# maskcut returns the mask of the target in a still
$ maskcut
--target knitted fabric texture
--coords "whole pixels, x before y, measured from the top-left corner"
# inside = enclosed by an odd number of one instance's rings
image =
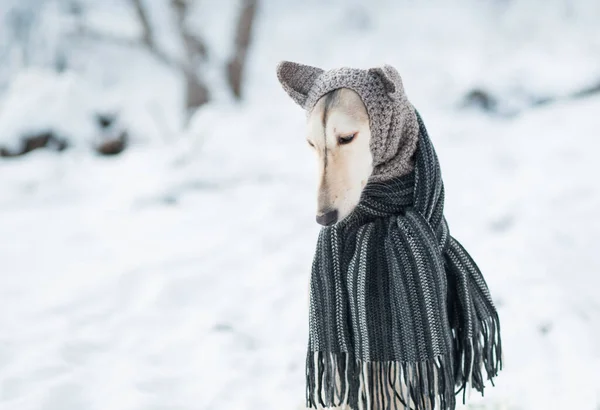
[[[393,67],[387,66],[365,70],[353,68],[344,68],[334,69],[326,72],[318,68],[290,62],[282,62],[277,69],[278,77],[283,87],[290,96],[309,113],[320,98],[329,92],[341,88],[347,88],[356,92],[361,98],[367,109],[370,123],[371,138],[370,147],[373,158],[374,169],[370,181],[380,181],[407,174],[414,168],[413,158],[418,138],[418,126],[415,111],[406,97],[400,76]]]
[[[408,173],[394,170],[392,178],[370,179],[355,210],[339,223],[321,230],[312,269],[310,290],[309,343],[306,364],[307,406],[316,408],[348,405],[352,409],[375,410],[393,409],[450,410],[456,407],[455,394],[469,386],[483,393],[485,380],[494,378],[501,368],[501,347],[499,319],[483,276],[474,261],[460,243],[451,236],[443,214],[444,190],[438,159],[420,116],[413,109],[418,140],[412,154],[412,168]],[[315,92],[324,73],[310,76],[303,71],[303,82],[293,83],[292,98],[310,110],[319,93],[335,89],[324,84]],[[380,75],[383,84],[392,76]],[[400,126],[406,132],[412,132],[412,127]],[[378,154],[379,160],[388,154]],[[392,98],[384,93],[381,98]]]

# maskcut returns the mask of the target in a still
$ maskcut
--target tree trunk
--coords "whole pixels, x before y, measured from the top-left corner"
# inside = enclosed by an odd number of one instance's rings
[[[254,22],[258,0],[243,0],[242,8],[238,20],[236,32],[234,53],[227,66],[227,76],[229,85],[236,99],[242,99],[242,94],[243,74],[246,63],[248,50],[250,43],[252,29]]]
[[[188,2],[185,0],[171,0],[171,5],[175,13],[176,19],[176,26],[182,41],[185,55],[183,65],[183,70],[185,78],[186,108],[188,116],[194,110],[208,102],[210,99],[210,94],[208,89],[198,74],[197,69],[198,63],[206,57],[206,47],[202,41],[191,33],[186,26],[185,21],[188,9]]]
[[[199,79],[197,75],[192,72],[186,71],[185,74],[186,108],[187,113],[190,114],[195,109],[203,105],[209,101],[209,93],[208,89]]]

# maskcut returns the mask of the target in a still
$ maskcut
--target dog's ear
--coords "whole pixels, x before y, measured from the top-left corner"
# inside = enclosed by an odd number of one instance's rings
[[[380,77],[384,85],[386,91],[391,98],[396,99],[400,98],[403,94],[404,90],[401,78],[398,72],[395,68],[387,64],[382,67],[372,68],[368,71]]]
[[[284,89],[292,98],[295,102],[304,108],[309,91],[315,81],[324,71],[322,69],[310,66],[287,61],[283,61],[277,65],[277,75],[280,82]]]

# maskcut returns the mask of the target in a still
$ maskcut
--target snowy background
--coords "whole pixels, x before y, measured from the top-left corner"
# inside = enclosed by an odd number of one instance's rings
[[[439,153],[447,189],[446,211],[452,231],[478,261],[492,291],[502,320],[505,369],[483,399],[474,392],[467,408],[497,410],[600,410],[600,161],[600,2],[593,0],[394,1],[390,0],[259,0],[244,72],[242,99],[233,98],[224,70],[234,47],[239,0],[202,0],[189,4],[183,25],[205,43],[204,58],[187,55],[172,7],[182,0],[143,1],[153,30],[154,50],[140,40],[145,32],[131,0],[0,0],[0,149],[11,155],[18,153],[28,135],[49,134],[58,139],[47,147],[0,161],[0,410],[296,410],[303,408],[308,276],[316,238],[314,161],[304,139],[304,113],[281,91],[275,76],[276,62],[286,59],[324,67],[395,65],[403,77],[407,94],[422,115]],[[210,92],[210,101],[196,109],[186,108],[186,84],[180,62],[185,60]],[[98,144],[127,132],[126,150],[116,156],[99,155]],[[115,129],[99,130],[98,115],[112,115]],[[59,140],[69,146],[58,152]]]

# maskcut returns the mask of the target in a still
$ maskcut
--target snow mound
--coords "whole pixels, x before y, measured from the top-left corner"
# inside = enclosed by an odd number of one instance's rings
[[[51,71],[35,69],[22,72],[13,81],[0,106],[0,145],[11,150],[20,149],[24,139],[30,136],[51,132],[57,137],[73,146],[79,146],[91,143],[98,133],[98,115],[109,111],[107,100],[101,92],[93,87],[76,74],[69,72],[59,74]]]

